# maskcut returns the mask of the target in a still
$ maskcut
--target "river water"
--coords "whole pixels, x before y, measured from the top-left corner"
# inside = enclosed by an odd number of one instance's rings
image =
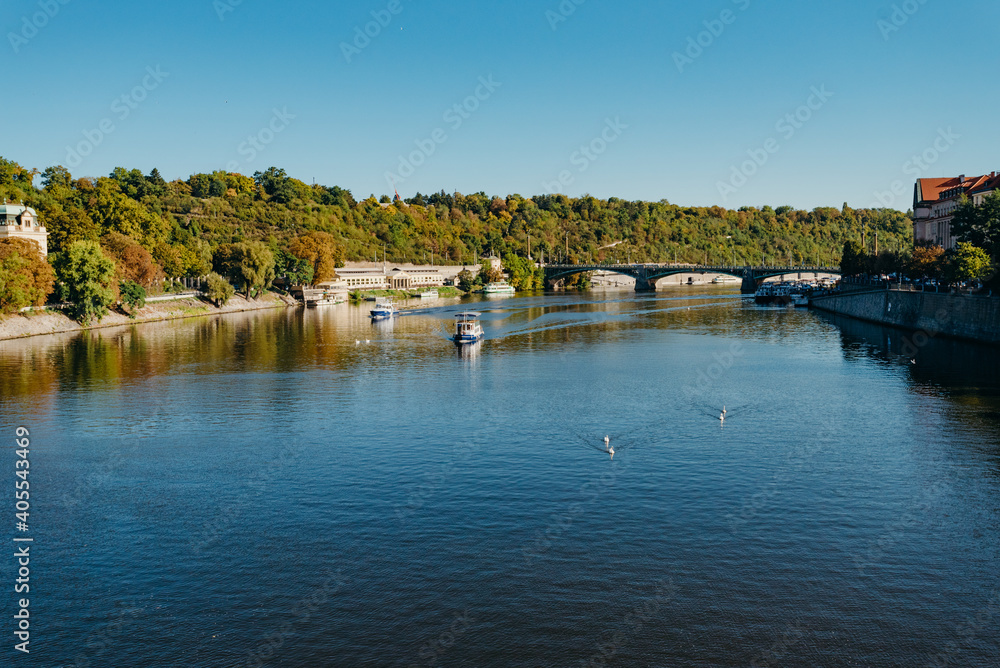
[[[447,339],[454,313],[471,302],[437,301],[380,326],[367,322],[366,305],[262,312],[0,342],[3,506],[13,539],[14,427],[31,430],[31,655],[13,651],[14,560],[0,560],[5,600],[3,656],[37,666],[924,666],[997,666],[1000,653],[1000,356],[995,349],[933,339],[918,349],[910,347],[905,333],[795,309],[757,307],[729,289],[681,288],[646,296],[620,291],[499,298],[471,304],[482,311],[487,341],[460,350]]]

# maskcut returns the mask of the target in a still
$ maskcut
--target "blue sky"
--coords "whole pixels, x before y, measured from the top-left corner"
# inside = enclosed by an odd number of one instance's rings
[[[991,172],[1000,168],[997,124],[988,122],[1000,99],[990,71],[997,58],[998,3],[976,0],[956,5],[937,0],[899,2],[716,0],[695,3],[588,0],[447,3],[434,0],[380,0],[347,3],[183,0],[166,3],[98,3],[91,0],[7,0],[0,12],[5,38],[0,50],[7,91],[0,155],[32,167],[66,164],[76,176],[106,175],[116,166],[159,169],[168,180],[226,167],[249,175],[275,164],[303,181],[344,186],[360,197],[391,192],[392,178],[403,196],[440,190],[529,195],[548,191],[702,205],[866,206],[879,202],[905,210],[910,206],[914,178]]]

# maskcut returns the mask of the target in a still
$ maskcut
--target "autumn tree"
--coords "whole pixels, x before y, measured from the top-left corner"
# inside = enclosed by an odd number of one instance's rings
[[[51,267],[42,257],[38,246],[31,240],[20,238],[0,238],[0,313],[10,313],[32,305],[41,307],[52,292],[54,283],[54,273]]]
[[[294,256],[310,263],[313,270],[312,280],[316,283],[330,280],[336,276],[336,268],[344,266],[344,250],[333,235],[325,232],[313,231],[295,238],[289,243],[288,250]]]
[[[119,281],[131,281],[145,288],[151,287],[155,281],[163,276],[162,271],[159,266],[155,263],[151,254],[133,239],[118,232],[110,232],[100,239],[100,244],[105,253],[115,261]]]
[[[907,271],[911,278],[919,279],[924,277],[935,278],[940,276],[942,264],[942,258],[945,251],[941,246],[916,246],[913,251]]]

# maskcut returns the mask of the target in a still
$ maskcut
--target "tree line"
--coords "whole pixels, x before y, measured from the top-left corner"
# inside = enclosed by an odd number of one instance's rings
[[[664,200],[652,202],[542,194],[530,197],[437,192],[394,202],[372,196],[359,201],[345,188],[304,183],[275,166],[249,176],[217,170],[167,182],[157,170],[115,168],[107,177],[75,177],[62,165],[39,171],[0,157],[0,194],[34,208],[48,230],[54,286],[48,289],[45,277],[13,281],[18,297],[5,298],[0,307],[10,312],[14,304],[38,303],[40,293],[89,301],[82,294],[69,295],[75,283],[103,286],[93,304],[116,302],[123,295],[158,289],[163,277],[202,277],[215,273],[252,299],[279,277],[291,283],[315,283],[330,279],[347,259],[470,265],[491,252],[503,258],[516,288],[540,287],[541,278],[532,261],[599,262],[671,262],[725,264],[838,264],[844,243],[878,232],[882,245],[902,251],[912,244],[912,226],[906,214],[888,209],[817,208],[806,212],[787,206],[729,210],[718,207],[683,207]],[[79,316],[100,317],[100,306]],[[6,259],[8,275],[20,261]]]

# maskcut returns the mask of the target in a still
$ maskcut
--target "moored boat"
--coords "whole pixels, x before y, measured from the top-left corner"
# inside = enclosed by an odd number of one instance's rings
[[[428,290],[418,294],[418,297],[424,299],[435,299],[439,298],[439,294],[437,290]]]
[[[516,289],[505,281],[499,281],[497,282],[492,282],[487,284],[483,289],[484,294],[514,294]]]
[[[456,315],[456,331],[453,339],[456,344],[474,343],[481,340],[484,336],[484,331],[478,319],[482,313],[474,312],[463,312]]]

